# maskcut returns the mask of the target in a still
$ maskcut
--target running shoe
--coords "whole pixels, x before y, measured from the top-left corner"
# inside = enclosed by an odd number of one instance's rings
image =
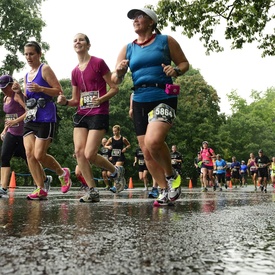
[[[47,193],[48,192],[49,192],[51,185],[53,179],[52,176],[48,175],[47,174],[46,179],[44,182],[44,187]]]
[[[109,190],[114,193],[117,193],[117,188],[114,186],[109,189]]]
[[[208,190],[205,186],[202,190],[202,192],[207,192]]]
[[[98,190],[97,190],[94,188],[90,188],[88,192],[82,197],[81,197],[79,201],[81,202],[88,203],[99,202],[100,200],[99,194]]]
[[[159,195],[158,188],[154,187],[153,187],[151,191],[150,193],[149,191],[148,197],[151,198],[157,198]]]
[[[124,167],[120,166],[116,166],[116,169],[117,173],[115,178],[114,179],[116,186],[116,188],[118,193],[124,190],[126,183],[126,181],[124,177],[125,170]]]
[[[180,188],[181,182],[181,176],[177,173],[176,172],[176,177],[173,178],[173,177],[168,180],[167,181],[169,190],[168,193],[168,197],[170,201],[174,201],[178,199],[180,197],[181,191],[181,186]]]
[[[220,188],[219,191],[222,191],[222,188]]]
[[[32,200],[46,200],[47,198],[47,192],[40,188],[37,188],[37,189],[32,192],[32,193],[27,195],[27,199]]]
[[[8,198],[9,197],[8,194],[7,190],[4,190],[4,189],[0,187],[0,199],[1,197],[6,198],[4,197]]]
[[[59,176],[59,179],[61,183],[61,192],[63,193],[67,193],[69,190],[72,184],[72,182],[70,178],[70,169],[68,168],[62,168],[65,173],[65,175]]]
[[[267,193],[267,189],[265,187],[264,192]]]
[[[160,204],[165,204],[169,202],[168,191],[168,189],[161,189],[160,193],[157,199],[155,200]]]
[[[264,190],[264,186],[262,185],[260,185],[260,189],[262,193]]]

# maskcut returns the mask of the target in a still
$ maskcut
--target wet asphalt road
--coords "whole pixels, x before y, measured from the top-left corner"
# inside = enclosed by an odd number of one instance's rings
[[[93,204],[83,204],[78,201],[83,192],[73,188],[66,194],[61,194],[59,188],[51,188],[48,201],[29,201],[25,197],[32,189],[21,187],[10,192],[10,198],[0,198],[0,274],[193,274],[245,274],[250,275],[275,274],[275,190],[269,185],[267,193],[254,192],[252,185],[244,188],[230,189],[219,192],[202,193],[199,188],[184,188],[181,197],[173,207],[152,207],[153,200],[147,198],[147,193],[139,189],[131,189],[118,194],[100,190],[101,202]]]

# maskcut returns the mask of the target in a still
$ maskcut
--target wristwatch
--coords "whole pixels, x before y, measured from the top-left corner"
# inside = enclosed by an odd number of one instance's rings
[[[176,71],[177,76],[179,76],[183,75],[182,71],[177,67],[174,67],[175,73]]]

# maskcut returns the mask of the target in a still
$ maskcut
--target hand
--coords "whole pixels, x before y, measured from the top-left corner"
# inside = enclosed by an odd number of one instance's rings
[[[128,66],[129,60],[122,60],[118,65],[116,68],[116,73],[118,77],[123,77],[126,73],[128,69]]]
[[[177,77],[177,75],[176,71],[175,71],[173,66],[169,65],[162,64],[163,70],[163,72],[167,75],[165,76],[173,77]]]
[[[133,109],[130,109],[129,112],[129,116],[132,120],[133,118]]]
[[[101,101],[100,103],[100,98],[96,96],[93,96],[92,98],[92,102],[94,106],[100,106],[100,105]]]
[[[20,93],[21,92],[21,88],[19,83],[18,82],[14,82],[12,86],[12,90],[16,93]]]
[[[15,121],[16,120],[7,120],[5,123],[5,127],[9,128],[10,127],[11,127],[16,124]]]
[[[57,98],[57,103],[61,105],[65,105],[67,101],[66,97],[62,94],[60,94]]]
[[[28,84],[27,83],[27,88],[29,91],[30,92],[38,92],[42,89],[41,88],[37,83],[33,82]]]
[[[4,130],[1,134],[0,136],[2,141],[4,141],[5,135],[6,135],[6,131]]]

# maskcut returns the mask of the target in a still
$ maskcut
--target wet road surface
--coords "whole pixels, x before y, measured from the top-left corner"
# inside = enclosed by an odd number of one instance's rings
[[[173,207],[152,207],[153,200],[147,198],[148,193],[136,188],[117,194],[100,190],[101,199],[100,203],[88,204],[79,203],[79,198],[85,193],[73,187],[67,194],[62,194],[58,188],[52,188],[47,201],[30,201],[25,198],[32,189],[22,187],[10,191],[10,198],[0,198],[0,274],[207,274],[229,274],[248,275],[275,274],[275,193],[273,187],[268,186],[268,193],[254,192],[252,185],[244,188],[202,193],[199,188],[183,188],[181,197]]]

